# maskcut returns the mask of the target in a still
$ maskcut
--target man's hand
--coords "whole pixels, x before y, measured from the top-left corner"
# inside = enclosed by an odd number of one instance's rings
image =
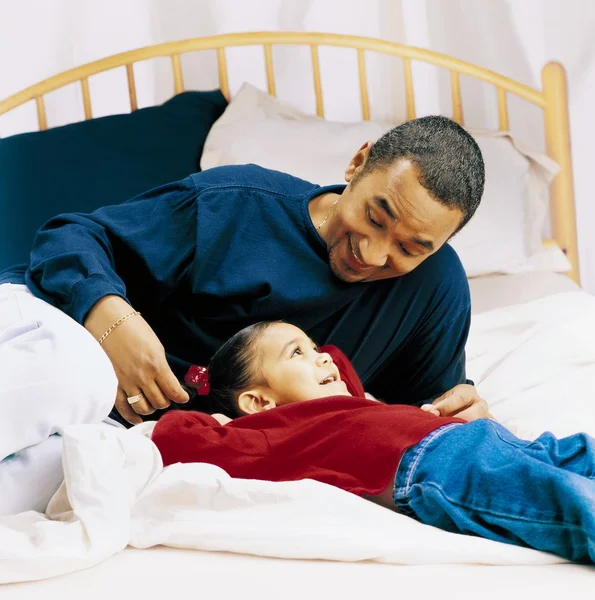
[[[431,404],[422,405],[422,410],[443,417],[455,417],[470,421],[476,420],[482,418],[486,418],[495,419],[489,412],[487,402],[479,396],[475,387],[467,384],[461,384],[456,386],[438,398]]]
[[[119,413],[130,423],[137,424],[142,422],[140,415],[150,415],[158,409],[164,409],[170,406],[171,402],[186,403],[190,398],[171,370],[166,360],[164,348],[150,326],[141,316],[137,315],[121,323],[109,334],[101,346],[112,362],[119,382],[115,406]],[[131,311],[131,307],[120,297],[108,296],[99,301],[90,312],[84,325],[97,338],[123,315]],[[127,397],[142,395],[142,399],[132,404],[128,404]]]

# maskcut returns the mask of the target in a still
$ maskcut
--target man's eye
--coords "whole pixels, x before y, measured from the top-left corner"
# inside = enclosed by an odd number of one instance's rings
[[[402,243],[400,243],[398,244],[401,251],[404,255],[411,257],[414,255],[408,251]]]
[[[367,213],[367,217],[370,223],[376,228],[383,229],[382,224],[381,224],[375,220],[372,216],[369,208],[366,209]]]

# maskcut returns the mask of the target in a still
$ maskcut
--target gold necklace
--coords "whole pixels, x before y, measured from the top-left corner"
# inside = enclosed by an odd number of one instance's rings
[[[326,222],[329,218],[332,212],[340,197],[339,195],[338,198],[334,201],[329,210],[329,211],[326,216],[320,224],[316,227],[316,231],[319,232],[321,228]]]

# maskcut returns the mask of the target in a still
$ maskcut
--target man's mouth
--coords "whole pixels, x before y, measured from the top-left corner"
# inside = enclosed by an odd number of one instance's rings
[[[352,255],[356,261],[361,267],[365,268],[366,266],[357,254],[354,247],[352,238],[351,234],[348,234],[349,248],[351,252]]]
[[[348,244],[351,255],[353,258],[357,267],[357,270],[361,272],[369,271],[372,267],[363,262],[355,248],[353,241],[352,234],[348,233]]]

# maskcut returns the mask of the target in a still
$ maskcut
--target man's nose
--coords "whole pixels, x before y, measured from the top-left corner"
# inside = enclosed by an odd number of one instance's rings
[[[373,267],[383,267],[387,262],[389,255],[389,244],[386,240],[380,239],[367,238],[362,240],[359,247],[361,258],[366,266]]]

